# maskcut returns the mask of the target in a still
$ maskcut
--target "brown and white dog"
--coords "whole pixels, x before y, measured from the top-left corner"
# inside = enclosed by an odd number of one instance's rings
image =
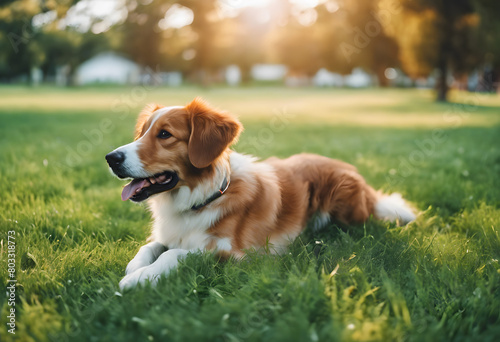
[[[233,256],[240,259],[246,250],[266,246],[276,252],[282,251],[306,226],[308,221],[314,217],[316,226],[326,225],[331,218],[347,223],[362,223],[372,215],[378,219],[395,220],[406,223],[415,219],[415,215],[399,194],[384,195],[367,185],[354,166],[341,161],[310,154],[295,155],[287,159],[271,158],[261,162],[228,149],[237,139],[242,129],[241,123],[228,113],[214,109],[199,98],[185,106],[167,107],[149,105],[140,113],[135,130],[135,141],[118,148],[107,155],[106,159],[113,173],[120,178],[133,179],[123,188],[122,199],[137,202],[147,200],[154,219],[151,242],[142,247],[126,268],[126,275],[119,284],[122,289],[149,281],[153,284],[177,265],[179,259],[193,251],[210,250],[224,257]]]

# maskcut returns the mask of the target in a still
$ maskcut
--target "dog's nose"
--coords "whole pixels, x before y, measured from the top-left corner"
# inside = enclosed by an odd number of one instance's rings
[[[113,151],[115,152],[108,153],[105,157],[110,167],[119,166],[125,159],[125,155],[123,152],[117,151]]]

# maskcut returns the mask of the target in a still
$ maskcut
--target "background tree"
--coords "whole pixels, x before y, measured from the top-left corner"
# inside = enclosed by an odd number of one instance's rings
[[[82,63],[99,53],[108,49],[110,45],[106,36],[102,34],[95,34],[91,32],[80,33],[71,29],[63,30],[56,29],[55,24],[45,28],[38,33],[31,46],[32,47],[36,46],[40,50],[36,55],[41,56],[37,66],[41,68],[45,76],[56,74],[57,67],[66,67],[66,79],[67,85],[75,85],[75,80],[74,75],[77,67]]]
[[[278,29],[275,39],[274,44],[278,61],[288,67],[290,75],[309,78],[313,77],[322,66],[321,45],[318,36],[318,31],[316,26],[305,26],[299,23],[293,16],[289,21],[287,25]]]
[[[352,67],[361,67],[366,71],[373,74],[377,77],[379,85],[384,87],[388,85],[388,80],[385,75],[385,70],[390,67],[397,67],[399,64],[398,53],[399,51],[397,43],[394,39],[386,34],[385,27],[377,13],[379,2],[378,0],[362,0],[352,1],[344,0],[339,2],[341,14],[345,19],[349,34],[347,36],[354,49],[351,56],[349,63]],[[342,43],[338,46],[343,47]]]
[[[352,72],[355,65],[349,57],[343,51],[341,47],[344,42],[352,42],[353,36],[348,24],[346,11],[336,6],[331,10],[324,4],[317,7],[318,15],[317,24],[320,32],[318,34],[320,38],[319,42],[322,62],[322,66],[330,71],[346,75]]]
[[[480,22],[479,27],[474,38],[478,41],[481,47],[480,54],[483,57],[482,62],[484,66],[478,90],[493,91],[500,89],[500,22],[499,18],[500,14],[500,1],[492,0],[477,0],[475,3],[476,10],[480,17]]]
[[[231,32],[233,33],[231,39],[231,45],[228,51],[230,58],[230,63],[237,65],[240,69],[243,83],[248,83],[251,78],[250,72],[253,65],[257,63],[263,63],[269,57],[266,52],[268,46],[266,42],[268,35],[274,28],[273,24],[274,22],[267,9],[259,8],[245,8],[233,19],[227,20],[232,23]],[[256,21],[255,18],[262,18],[261,21]]]
[[[164,39],[164,32],[158,25],[160,20],[164,18],[165,14],[175,1],[163,0],[150,2],[138,2],[132,1],[133,5],[130,9],[127,18],[123,24],[115,29],[121,34],[121,39],[120,50],[129,56],[136,62],[141,65],[156,70],[160,64],[164,64],[160,48]]]
[[[190,28],[193,30],[195,39],[192,43],[192,48],[195,53],[192,62],[192,77],[205,85],[211,82],[211,74],[217,71],[224,64],[223,60],[225,56],[223,52],[224,48],[224,41],[227,41],[227,34],[230,33],[222,29],[221,23],[221,19],[217,12],[218,0],[206,0],[202,1],[194,0],[180,0],[180,4],[189,8],[193,11],[194,18]]]
[[[33,26],[32,18],[39,13],[46,13],[53,10],[57,18],[63,17],[69,8],[78,2],[78,0],[70,0],[60,3],[54,1],[30,0],[18,0],[16,1],[3,1],[0,5],[0,79],[9,80],[17,76],[23,75],[28,76],[32,67],[38,67],[45,59],[45,49],[37,40],[41,33],[40,29]]]
[[[412,77],[427,77],[433,70],[437,70],[437,101],[446,101],[449,88],[447,81],[449,74],[461,75],[468,72],[480,63],[481,57],[478,53],[480,49],[478,42],[474,37],[480,22],[480,17],[475,6],[477,4],[475,0],[399,0],[401,11],[400,15],[392,17],[393,26],[392,35],[398,41],[401,51],[401,61],[404,71]],[[394,0],[386,0],[385,4]]]

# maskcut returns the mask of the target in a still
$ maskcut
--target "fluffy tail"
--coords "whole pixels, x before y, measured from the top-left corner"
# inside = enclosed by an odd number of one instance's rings
[[[399,193],[394,193],[390,195],[382,195],[378,200],[375,205],[375,217],[382,220],[395,221],[399,221],[400,224],[406,224],[414,220],[415,220],[416,216],[411,208],[405,201]]]

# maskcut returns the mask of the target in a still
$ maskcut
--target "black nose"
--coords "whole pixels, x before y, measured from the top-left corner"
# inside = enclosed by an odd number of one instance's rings
[[[120,165],[125,159],[125,154],[122,152],[118,151],[114,151],[106,155],[106,157],[105,157],[110,167],[112,167],[112,168]]]

